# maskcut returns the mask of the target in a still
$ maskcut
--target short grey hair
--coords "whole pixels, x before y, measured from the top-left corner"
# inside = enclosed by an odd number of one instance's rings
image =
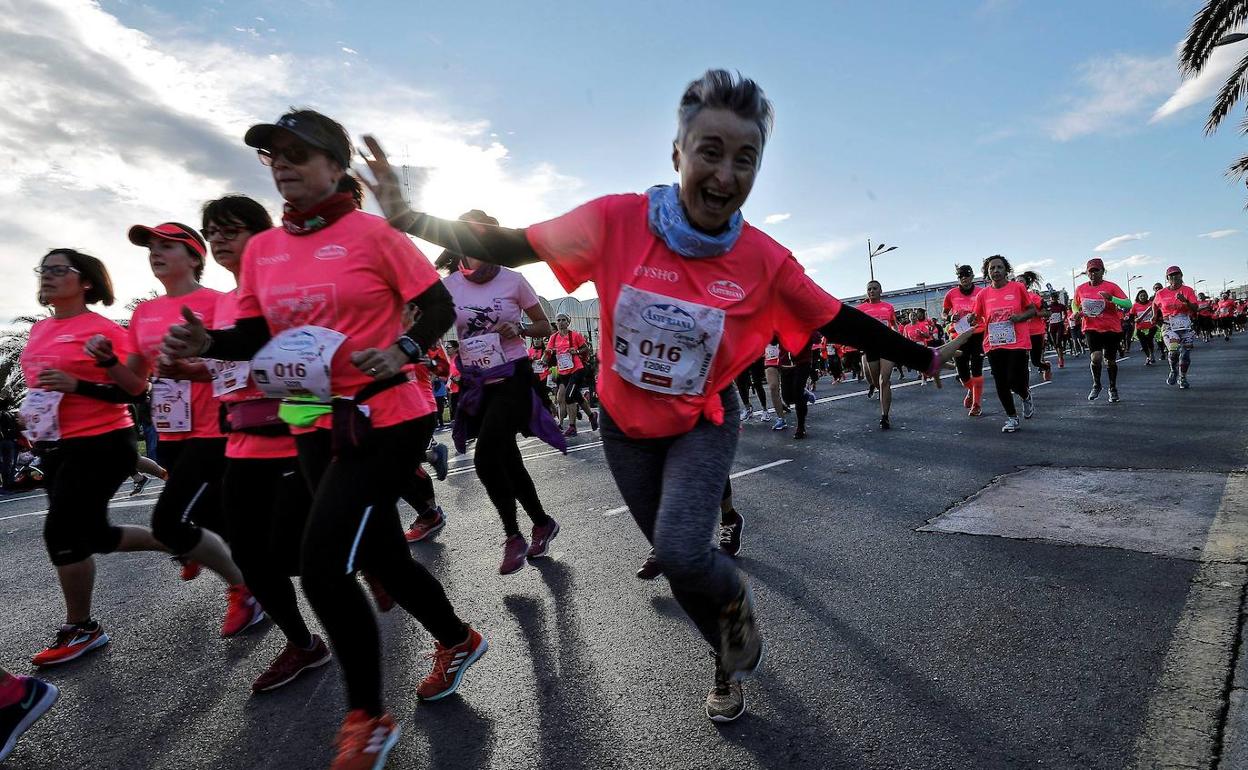
[[[678,110],[678,130],[676,141],[678,145],[683,143],[688,127],[699,112],[705,108],[716,108],[727,109],[743,119],[755,122],[760,132],[762,142],[765,146],[774,124],[774,109],[761,88],[755,81],[722,69],[709,69],[700,78],[690,83],[682,96]]]

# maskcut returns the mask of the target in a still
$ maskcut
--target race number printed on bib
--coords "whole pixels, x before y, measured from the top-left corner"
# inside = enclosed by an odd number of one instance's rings
[[[972,326],[970,320],[970,316],[966,315],[958,319],[955,323],[953,328],[956,333],[960,335],[966,334],[972,332]]]
[[[211,359],[204,359],[212,378],[213,398],[219,398],[224,395],[246,387],[250,374],[250,366],[248,362],[234,361],[226,361]]]
[[[572,353],[568,352],[556,353],[556,363],[558,373],[563,374],[569,373],[575,368],[575,362]]]
[[[269,341],[251,361],[251,373],[253,381],[266,395],[276,398],[301,397],[312,396],[324,402],[331,401],[331,366],[334,354],[347,337],[342,333],[322,327],[307,325],[284,330]]]
[[[1017,341],[1015,325],[1012,321],[1006,320],[1004,321],[998,321],[989,323],[987,327],[988,339],[990,345],[1007,345],[1015,343]]]
[[[723,333],[725,318],[724,310],[666,296],[625,285],[621,287],[614,314],[614,349],[616,356],[613,368],[624,380],[645,390],[672,395],[700,395],[704,392],[711,367]]]
[[[190,431],[192,427],[191,412],[191,381],[159,378],[153,381],[151,395],[151,411],[153,424],[157,431],[163,433],[178,433]]]
[[[1186,315],[1174,315],[1166,320],[1171,331],[1182,331],[1192,329],[1192,322],[1190,316]]]
[[[766,361],[778,361],[780,354],[780,346],[777,344],[770,344],[765,346],[764,356]]]
[[[1083,299],[1081,305],[1085,316],[1092,318],[1100,316],[1105,311],[1106,303],[1104,299]]]
[[[1058,324],[1062,323],[1063,319],[1061,312],[1056,312],[1050,314],[1048,322],[1050,324]]]
[[[29,389],[18,411],[24,424],[23,434],[31,443],[57,441],[62,437],[59,422],[59,405],[65,393],[57,391],[50,391],[39,389]]]
[[[461,339],[460,359],[465,366],[486,369],[505,363],[506,359],[499,334],[492,332]]]

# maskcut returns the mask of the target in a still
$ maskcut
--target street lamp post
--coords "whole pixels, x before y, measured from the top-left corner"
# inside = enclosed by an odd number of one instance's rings
[[[930,313],[928,309],[927,285],[926,282],[920,282],[916,284],[916,288],[922,288],[923,292],[923,307],[926,313],[930,318]]]
[[[875,257],[894,250],[898,248],[897,246],[887,246],[883,243],[877,244],[873,249],[870,239],[868,239],[868,246],[869,268],[870,280],[874,281],[873,261]]]
[[[1142,278],[1142,275],[1137,275],[1131,276],[1130,273],[1127,282],[1127,290],[1126,292],[1128,299],[1132,299],[1131,288],[1131,282],[1136,279]]]

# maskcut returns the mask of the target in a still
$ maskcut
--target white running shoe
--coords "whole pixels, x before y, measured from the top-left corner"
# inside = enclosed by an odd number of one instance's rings
[[[1010,433],[1017,432],[1020,427],[1020,422],[1017,416],[1009,416],[1002,428],[1002,433]]]
[[[1022,399],[1023,413],[1022,415],[1024,419],[1029,419],[1033,417],[1035,413],[1034,402],[1034,398],[1030,393],[1026,399]]]

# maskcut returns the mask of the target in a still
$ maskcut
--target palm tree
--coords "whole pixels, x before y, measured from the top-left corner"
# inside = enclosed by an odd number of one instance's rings
[[[1217,46],[1231,41],[1223,40],[1248,20],[1248,0],[1208,0],[1205,6],[1196,14],[1180,54],[1180,68],[1185,74],[1196,75],[1204,69]],[[1246,55],[1231,72],[1214,102],[1205,127],[1206,135],[1213,133],[1238,102],[1248,91],[1248,55]],[[1231,166],[1227,173],[1234,179],[1243,178],[1248,172],[1248,154]],[[1240,127],[1241,133],[1248,134],[1248,119]]]
[[[26,385],[20,365],[20,357],[29,339],[30,329],[40,318],[35,316],[19,316],[12,321],[16,327],[0,333],[0,397],[5,397],[19,403],[25,395]]]

